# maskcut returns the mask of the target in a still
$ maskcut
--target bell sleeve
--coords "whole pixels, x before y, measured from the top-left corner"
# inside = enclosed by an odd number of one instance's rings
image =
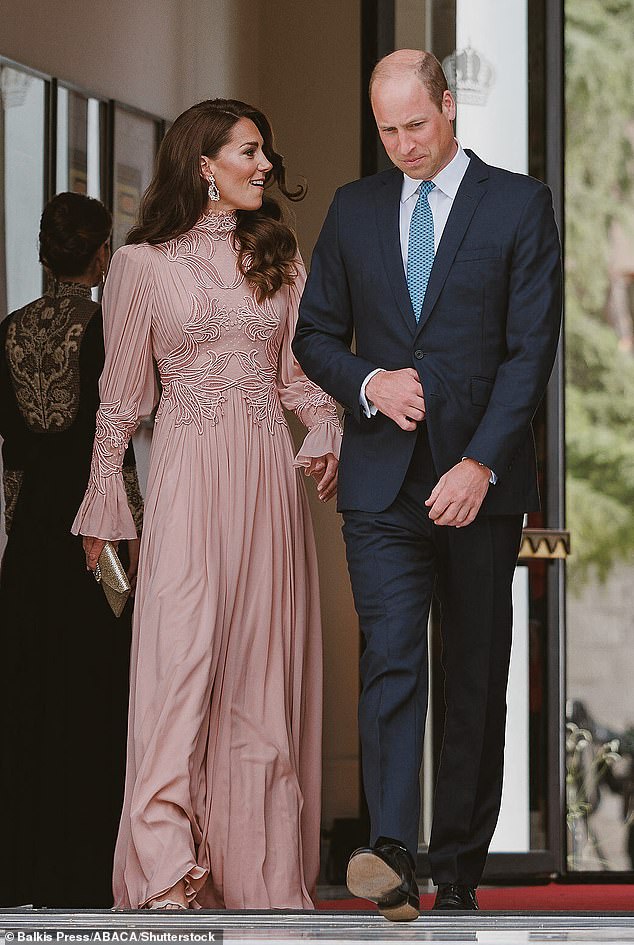
[[[72,533],[114,541],[137,538],[137,530],[128,502],[122,468],[127,446],[141,418],[151,413],[158,397],[152,355],[151,328],[154,297],[154,289],[149,248],[141,245],[122,247],[114,254],[106,284],[102,303],[104,328],[105,362],[100,381],[100,404],[96,417],[96,428],[90,476],[87,490],[72,527]]]
[[[291,346],[297,323],[300,299],[306,280],[306,271],[301,259],[296,259],[297,277],[288,288],[285,323],[278,363],[277,388],[283,407],[294,412],[308,431],[295,459],[295,466],[308,467],[311,459],[333,453],[338,459],[341,445],[342,431],[334,399],[306,377],[293,354]]]

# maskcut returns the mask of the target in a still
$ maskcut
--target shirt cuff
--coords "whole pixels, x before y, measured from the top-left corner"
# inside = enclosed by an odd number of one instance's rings
[[[366,391],[366,387],[371,378],[385,369],[381,368],[377,368],[368,374],[365,378],[361,386],[359,398],[359,402],[364,412],[366,417],[370,418],[376,415],[378,411],[377,407],[367,399],[365,391]]]

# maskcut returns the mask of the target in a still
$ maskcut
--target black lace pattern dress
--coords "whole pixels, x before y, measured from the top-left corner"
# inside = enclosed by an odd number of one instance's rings
[[[44,296],[7,317],[0,326],[0,418],[7,541],[0,572],[0,643],[2,658],[2,685],[0,689],[0,904],[78,908],[112,906],[111,880],[113,851],[122,800],[125,754],[131,603],[118,621],[113,616],[98,585],[86,569],[81,541],[69,531],[88,481],[104,352],[101,310],[86,286],[55,281]],[[129,504],[140,530],[142,509],[133,451],[129,448],[123,465]]]

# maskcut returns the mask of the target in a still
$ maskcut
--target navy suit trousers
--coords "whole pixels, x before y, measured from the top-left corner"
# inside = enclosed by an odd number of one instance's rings
[[[441,609],[442,660],[445,673],[446,721],[434,802],[434,814],[429,853],[434,883],[451,882],[478,885],[499,811],[502,783],[507,681],[511,642],[512,611],[511,586],[521,537],[522,515],[479,515],[473,524],[462,529],[433,525],[424,502],[437,481],[425,427],[422,423],[407,476],[394,503],[380,513],[344,509],[344,536],[353,592],[365,645],[361,663],[362,690],[359,709],[364,785],[371,818],[371,844],[381,835],[402,841],[414,856],[417,852],[420,809],[419,781],[428,697],[427,627],[432,595],[437,594]]]

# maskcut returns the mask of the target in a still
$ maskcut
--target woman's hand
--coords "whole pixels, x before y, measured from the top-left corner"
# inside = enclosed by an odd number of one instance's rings
[[[136,538],[127,541],[129,561],[127,572],[128,579],[133,593],[135,589],[138,567],[140,544],[140,539]]]
[[[86,565],[87,569],[94,572],[100,555],[106,543],[105,540],[93,537],[83,536],[83,546],[86,558]]]
[[[329,453],[324,456],[312,458],[308,467],[305,468],[305,475],[314,478],[317,486],[318,498],[323,502],[329,501],[337,492],[338,467],[339,461],[333,453]]]

